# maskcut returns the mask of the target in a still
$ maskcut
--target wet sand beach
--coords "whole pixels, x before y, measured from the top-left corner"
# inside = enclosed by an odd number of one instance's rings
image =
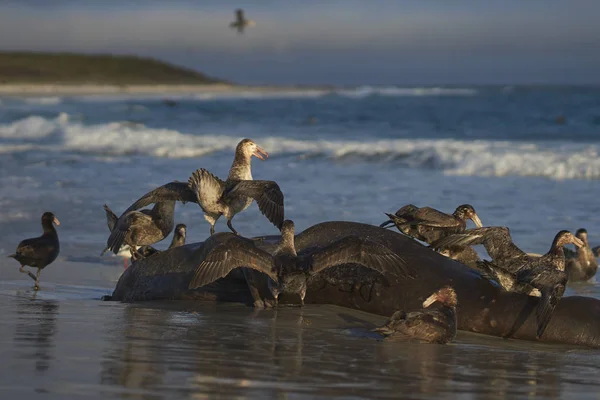
[[[456,342],[446,345],[385,342],[369,330],[385,321],[383,317],[329,305],[311,305],[304,307],[283,307],[277,310],[258,310],[238,304],[219,304],[181,301],[126,304],[98,300],[109,292],[123,268],[118,257],[109,257],[103,264],[63,260],[59,268],[48,269],[39,292],[32,291],[32,282],[21,278],[15,268],[2,267],[4,278],[0,284],[1,311],[0,350],[3,360],[0,376],[0,397],[5,398],[137,398],[164,399],[187,398],[398,398],[399,394],[404,398],[518,398],[525,397],[556,398],[566,395],[582,399],[593,398],[600,388],[597,361],[598,351],[585,348],[542,344],[503,339],[459,331]]]
[[[5,318],[2,325],[4,360],[11,370],[2,374],[2,392],[8,396],[43,394],[56,398],[75,394],[101,398],[107,397],[172,398],[214,395],[248,398],[280,398],[287,393],[293,397],[341,396],[397,398],[398,392],[412,393],[412,398],[431,396],[448,399],[450,394],[499,393],[518,395],[534,394],[552,398],[564,388],[576,388],[578,382],[583,393],[600,382],[594,375],[594,358],[584,351],[535,345],[533,350],[519,342],[498,347],[500,339],[460,333],[456,343],[449,346],[415,344],[402,345],[379,342],[361,324],[373,317],[331,306],[256,312],[240,305],[163,304],[127,305],[101,302],[87,298],[95,289],[63,290],[58,286],[51,294],[39,292],[36,296],[25,287],[3,285],[4,306],[14,306],[13,318]],[[572,370],[562,372],[560,366],[567,359],[574,364]],[[490,370],[487,366],[490,356],[502,366]],[[530,371],[526,376],[515,371],[524,368]]]

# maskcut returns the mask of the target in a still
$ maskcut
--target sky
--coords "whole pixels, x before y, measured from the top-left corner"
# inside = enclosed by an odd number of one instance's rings
[[[600,0],[506,0],[498,1],[474,0],[303,0],[299,1],[277,0],[163,0],[1,0],[0,5],[0,50],[20,50],[131,54],[153,57],[201,71],[209,75],[245,84],[426,85],[511,84],[600,84]],[[258,22],[241,36],[229,27],[236,8],[244,8],[247,17]]]

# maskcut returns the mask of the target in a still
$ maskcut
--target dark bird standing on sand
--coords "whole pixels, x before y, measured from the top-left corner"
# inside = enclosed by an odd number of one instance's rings
[[[27,239],[20,242],[15,253],[8,256],[13,258],[21,264],[19,271],[28,274],[31,278],[35,280],[34,290],[39,290],[39,277],[42,269],[53,262],[57,257],[60,251],[59,241],[57,231],[52,224],[60,225],[60,223],[53,213],[46,212],[42,215],[41,222],[43,229],[43,234],[39,237]],[[28,271],[24,271],[24,266],[28,266],[37,268],[37,274],[35,275]]]
[[[416,239],[430,244],[442,238],[452,234],[463,232],[466,228],[466,222],[469,218],[478,227],[482,227],[482,223],[474,209],[471,205],[465,204],[458,206],[452,215],[444,213],[430,207],[424,207],[420,208],[412,204],[408,204],[399,209],[395,214],[386,214],[390,219],[381,224],[380,227],[387,227],[393,224],[403,233]],[[459,248],[449,248],[442,254],[467,265],[473,267],[476,262],[481,260],[475,250],[467,246]]]
[[[393,341],[420,340],[426,342],[444,344],[455,339],[457,328],[457,318],[456,314],[457,298],[454,288],[446,287],[439,290],[426,299],[423,303],[423,310],[411,312],[398,311],[393,314],[384,326],[374,329],[374,331],[380,333],[388,339]],[[432,310],[427,308],[433,304],[437,304],[440,306]]]
[[[201,287],[227,275],[236,268],[248,267],[263,273],[270,278],[269,287],[277,305],[279,293],[295,293],[299,295],[303,306],[307,288],[307,279],[327,268],[345,264],[359,264],[384,274],[389,273],[404,277],[408,276],[405,261],[394,252],[379,244],[354,236],[348,236],[305,256],[297,256],[294,241],[294,223],[288,220],[283,222],[281,229],[281,240],[273,254],[257,248],[252,240],[235,236],[231,239],[216,246],[206,256],[196,270],[194,277],[189,285],[190,290]]]
[[[565,270],[569,277],[569,282],[582,281],[586,281],[592,278],[596,273],[598,269],[598,264],[596,259],[596,255],[590,247],[588,240],[588,234],[586,229],[581,228],[577,230],[575,236],[583,242],[583,246],[577,248],[575,252],[565,248],[565,253],[566,263]]]
[[[430,247],[439,248],[467,246],[483,244],[488,254],[492,258],[492,262],[485,261],[478,263],[478,268],[483,275],[496,281],[506,290],[518,292],[533,296],[540,297],[536,313],[538,326],[536,337],[540,338],[551,318],[553,312],[564,292],[568,277],[565,271],[565,259],[563,247],[568,244],[574,244],[579,247],[583,245],[582,241],[569,232],[564,230],[557,233],[549,251],[540,257],[527,254],[517,247],[512,240],[508,227],[487,227],[467,230],[460,234],[452,235],[433,243]]]
[[[230,23],[230,28],[234,28],[237,30],[238,34],[240,34],[244,33],[245,28],[248,27],[255,26],[256,22],[252,20],[245,19],[244,12],[242,9],[237,9],[235,12],[236,19],[234,22]]]

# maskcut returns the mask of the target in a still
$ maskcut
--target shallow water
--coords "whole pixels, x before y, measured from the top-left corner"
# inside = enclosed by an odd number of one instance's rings
[[[14,281],[0,285],[0,311],[3,317],[0,323],[0,352],[3,360],[0,376],[0,395],[4,398],[69,398],[77,396],[92,398],[141,398],[162,399],[185,398],[399,398],[515,398],[535,396],[541,398],[595,398],[600,386],[598,350],[523,342],[461,332],[451,345],[408,344],[381,341],[369,330],[385,318],[333,306],[284,307],[278,310],[256,310],[237,304],[202,304],[185,302],[124,304],[96,300],[105,290],[89,287],[60,286],[48,283],[37,293],[31,290],[29,282]]]
[[[286,216],[295,220],[298,231],[325,220],[348,220],[378,224],[403,204],[429,205],[449,212],[461,203],[472,203],[485,225],[508,225],[516,242],[527,252],[545,252],[557,230],[587,227],[592,245],[600,244],[599,179],[600,89],[570,88],[363,88],[348,91],[287,93],[271,96],[258,93],[180,96],[174,108],[162,103],[163,96],[3,98],[0,103],[0,248],[0,396],[130,398],[307,398],[334,396],[349,398],[385,397],[442,398],[596,398],[599,382],[596,350],[545,345],[460,333],[456,343],[447,346],[380,342],[367,330],[383,318],[324,305],[258,312],[240,305],[146,303],[127,305],[97,300],[111,291],[124,268],[120,257],[99,257],[108,236],[102,203],[119,213],[148,190],[175,179],[185,181],[194,169],[204,167],[222,177],[227,173],[235,144],[242,137],[252,137],[271,154],[267,162],[253,161],[254,178],[277,180],[285,194]],[[34,293],[29,279],[17,271],[16,261],[5,258],[21,239],[39,234],[39,216],[48,209],[58,215],[61,255],[41,276],[42,291]],[[205,240],[209,228],[196,204],[178,205],[175,219],[188,225],[188,242]],[[246,236],[278,233],[253,205],[234,219],[234,226]],[[566,293],[600,297],[600,286],[594,282],[570,285]],[[226,230],[224,221],[218,221],[217,231]],[[169,238],[155,247],[166,248]],[[555,120],[564,114],[564,124]]]

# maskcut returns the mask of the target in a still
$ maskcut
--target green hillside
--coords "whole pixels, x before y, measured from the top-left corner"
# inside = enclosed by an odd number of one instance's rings
[[[30,83],[35,84],[87,84],[110,85],[161,84],[203,84],[224,82],[198,72],[153,59],[133,56],[101,55],[93,55],[61,53],[4,52],[0,52],[0,84]]]

